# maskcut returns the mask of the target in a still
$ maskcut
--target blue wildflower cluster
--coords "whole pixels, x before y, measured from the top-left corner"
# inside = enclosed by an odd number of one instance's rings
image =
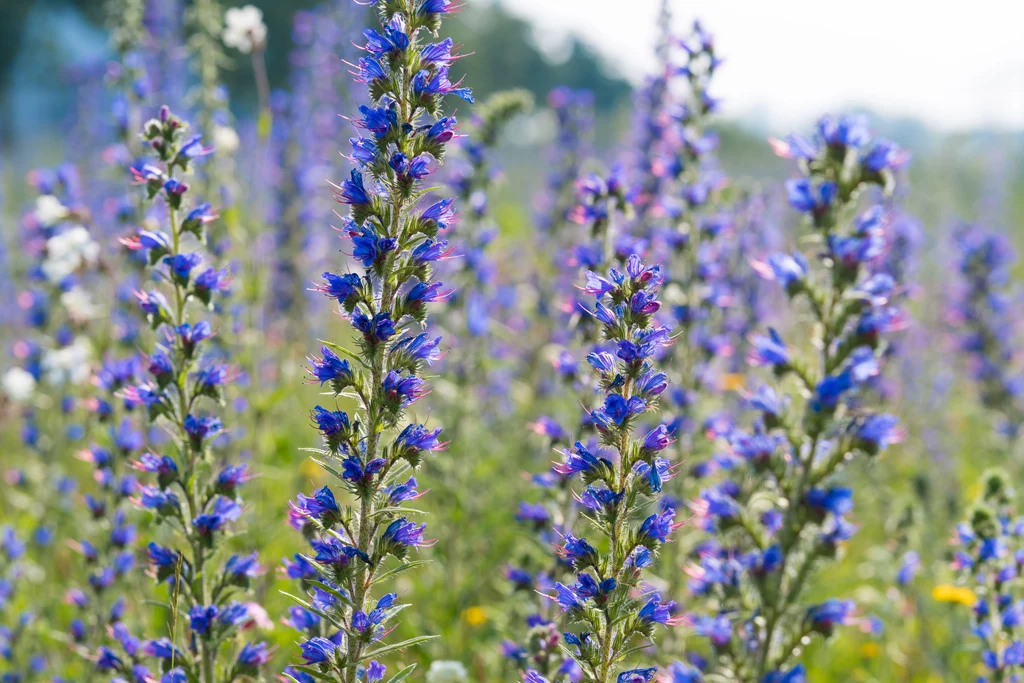
[[[270,290],[273,317],[280,321],[280,333],[296,345],[305,343],[304,325],[319,331],[321,315],[305,315],[315,294],[306,290],[305,269],[322,270],[330,265],[329,236],[320,228],[333,218],[333,201],[322,191],[325,178],[338,177],[345,169],[346,160],[322,141],[337,139],[345,132],[346,121],[337,114],[352,107],[360,84],[354,84],[344,62],[339,59],[361,36],[366,9],[350,2],[337,2],[297,11],[293,18],[290,90],[288,97],[275,91],[275,100],[284,99],[283,112],[275,113],[272,142],[279,165],[267,170],[268,180],[275,186],[278,206],[269,208],[266,222],[274,227],[275,280]]]
[[[28,456],[20,458],[4,476],[8,485],[3,497],[10,507],[8,521],[18,526],[9,530],[12,548],[19,547],[17,572],[26,595],[53,580],[46,571],[54,556],[64,557],[64,549],[56,543],[58,531],[72,519],[70,498],[76,487],[73,456],[86,433],[85,400],[97,335],[96,322],[104,312],[93,297],[100,249],[87,226],[91,214],[81,199],[79,177],[75,167],[65,164],[54,170],[44,169],[33,171],[29,177],[37,194],[32,208],[23,217],[22,249],[32,258],[26,277],[28,286],[15,297],[25,319],[11,350],[15,361],[2,377],[2,393],[20,419],[20,438]],[[46,598],[33,601],[32,613],[45,623],[57,622],[64,583],[58,583]],[[12,621],[1,624],[13,633],[27,631],[32,616],[12,615]],[[21,660],[17,647],[38,647],[35,637],[12,638],[10,657]],[[18,541],[14,534],[20,534],[27,542]],[[53,670],[60,669],[49,657]]]
[[[978,683],[1000,682],[1017,680],[1024,672],[1024,633],[1020,630],[1024,619],[1024,604],[1020,598],[1021,570],[1024,552],[1021,539],[1024,534],[1024,519],[1016,516],[1015,492],[1005,471],[993,470],[984,474],[980,482],[981,490],[978,500],[967,511],[967,519],[957,525],[953,538],[954,550],[952,567],[957,575],[957,586],[976,599],[972,606],[972,633],[980,640],[981,648],[980,658],[985,674],[977,678]]]
[[[189,136],[187,124],[162,106],[157,117],[143,125],[143,138],[155,158],[132,172],[150,201],[166,210],[167,231],[139,229],[133,246],[147,257],[156,286],[137,293],[139,303],[159,341],[144,358],[144,378],[122,390],[122,398],[145,412],[150,423],[163,429],[171,437],[163,452],[145,452],[134,466],[146,474],[147,482],[138,489],[137,504],[152,513],[156,522],[173,530],[179,542],[162,545],[152,540],[146,548],[151,574],[167,591],[171,622],[177,626],[177,613],[187,614],[188,627],[142,643],[129,636],[120,638],[123,654],[104,649],[96,667],[129,676],[151,658],[167,676],[210,683],[255,676],[271,654],[264,643],[245,643],[242,630],[254,621],[253,605],[240,600],[261,570],[255,553],[224,556],[225,539],[243,513],[241,487],[252,476],[247,465],[227,462],[222,453],[224,424],[215,410],[236,373],[225,361],[222,348],[213,347],[214,322],[201,316],[230,285],[227,271],[212,265],[201,249],[207,244],[206,225],[217,219],[209,204],[193,201],[184,178],[197,159],[213,152],[197,135]]]
[[[503,131],[513,119],[532,108],[533,97],[526,91],[508,91],[494,94],[478,108],[463,136],[458,139],[457,156],[448,160],[447,182],[454,192],[460,205],[468,208],[461,217],[463,238],[443,258],[450,263],[451,276],[460,287],[440,324],[458,340],[457,362],[454,368],[460,394],[478,410],[477,401],[486,399],[501,385],[499,368],[490,368],[492,356],[505,356],[493,344],[492,319],[499,319],[508,308],[506,289],[499,280],[498,266],[491,253],[500,228],[490,210],[490,194],[501,179],[502,171],[494,162],[495,149]],[[456,253],[460,258],[450,258]]]
[[[799,252],[769,254],[757,270],[780,284],[793,306],[804,305],[814,323],[802,336],[814,339],[811,357],[786,343],[777,329],[751,338],[750,364],[771,369],[776,380],[749,393],[748,404],[759,413],[750,431],[726,424],[719,434],[730,450],[718,459],[726,474],[721,482],[704,489],[693,505],[701,527],[716,536],[695,547],[690,589],[699,605],[687,619],[709,647],[704,673],[692,679],[759,681],[803,680],[803,666],[795,660],[811,634],[830,637],[837,627],[855,620],[853,602],[835,599],[808,605],[804,595],[821,565],[837,556],[856,529],[847,517],[853,508],[853,491],[834,482],[841,465],[857,454],[874,457],[902,436],[894,415],[876,413],[854,400],[861,385],[877,374],[887,335],[899,327],[901,312],[889,303],[895,285],[890,274],[867,268],[882,253],[885,207],[878,204],[858,212],[859,201],[871,185],[892,192],[895,172],[907,161],[907,154],[886,140],[873,140],[860,117],[823,118],[813,139],[796,136],[774,143],[778,153],[800,161],[801,177],[786,182],[789,201],[813,228],[814,260]]]
[[[370,100],[354,123],[361,134],[350,139],[353,168],[348,178],[334,187],[337,201],[350,207],[341,231],[363,273],[324,273],[317,290],[335,301],[358,334],[355,353],[338,344],[325,343],[310,364],[311,376],[333,396],[357,401],[357,415],[317,405],[311,416],[325,446],[315,450],[317,463],[335,477],[354,503],[344,506],[328,486],[292,502],[291,520],[311,542],[312,552],[285,563],[288,575],[304,580],[308,599],[299,598],[289,621],[305,635],[301,648],[302,661],[285,672],[291,680],[377,681],[385,674],[376,658],[429,639],[426,635],[391,644],[383,644],[402,605],[396,592],[374,597],[374,588],[398,573],[420,564],[410,559],[411,550],[428,545],[424,524],[410,520],[402,505],[422,495],[413,472],[425,455],[445,449],[438,427],[402,422],[408,407],[429,392],[422,372],[440,358],[440,338],[414,329],[427,325],[427,304],[446,301],[453,293],[432,280],[434,265],[449,253],[445,234],[456,220],[452,198],[424,201],[426,180],[436,171],[457,128],[456,118],[442,114],[445,97],[451,93],[472,103],[472,92],[449,79],[449,69],[458,56],[450,39],[424,43],[453,8],[448,0],[385,0],[375,3],[383,30],[364,30],[364,56],[357,61],[357,78],[368,86]]]
[[[88,401],[93,417],[90,431],[96,439],[80,453],[80,458],[91,465],[93,488],[84,494],[85,517],[89,522],[78,525],[79,535],[69,541],[82,557],[86,584],[70,588],[64,599],[78,610],[68,628],[71,639],[84,659],[96,664],[109,659],[109,650],[104,647],[110,634],[123,644],[135,642],[123,620],[127,609],[125,593],[140,588],[136,571],[136,527],[129,519],[131,503],[140,492],[136,477],[128,470],[142,458],[153,457],[142,453],[145,439],[137,424],[139,418],[137,405],[119,398],[119,394],[142,378],[143,370],[139,355],[132,354],[120,357],[111,352],[93,377],[97,392]]]
[[[665,300],[686,343],[674,346],[674,386],[670,395],[677,412],[673,424],[683,450],[692,455],[696,447],[690,437],[698,417],[699,396],[715,393],[718,388],[716,360],[731,357],[738,344],[737,335],[727,328],[726,315],[738,303],[729,265],[736,252],[734,216],[721,207],[726,176],[718,169],[715,156],[719,137],[708,125],[719,104],[709,93],[711,82],[721,62],[715,51],[713,36],[697,21],[688,35],[670,40],[665,52],[665,94],[661,99],[661,108],[651,112],[658,130],[656,154],[647,174],[655,177],[639,185],[657,188],[656,194],[639,195],[647,208],[641,229],[650,234],[657,247],[668,253],[670,266],[665,277],[673,294]],[[671,87],[676,80],[686,81],[681,94]],[[674,63],[675,52],[681,52],[681,64]]]
[[[39,644],[37,615],[30,604],[26,604],[24,573],[24,555],[27,547],[11,527],[5,526],[0,529],[0,661],[3,665],[2,680],[14,683],[40,678],[48,668],[48,662]]]
[[[642,438],[637,432],[640,415],[656,410],[659,396],[665,388],[664,375],[653,368],[649,359],[673,341],[667,328],[654,326],[652,314],[660,308],[656,297],[663,278],[658,267],[644,265],[639,256],[630,256],[624,273],[612,268],[607,279],[590,272],[587,287],[597,300],[592,312],[599,324],[604,342],[595,347],[586,360],[597,372],[605,400],[587,413],[600,438],[593,451],[579,442],[565,452],[565,460],[555,469],[568,478],[578,474],[585,488],[575,493],[595,531],[607,539],[606,551],[567,530],[562,537],[559,552],[575,573],[574,583],[555,582],[552,598],[561,607],[564,622],[582,629],[563,634],[564,643],[587,680],[650,680],[655,668],[619,671],[619,663],[632,652],[634,641],[651,638],[657,625],[675,625],[675,602],[663,599],[654,589],[642,583],[644,569],[653,563],[658,551],[679,526],[671,509],[646,514],[672,473],[668,461],[658,455],[673,442],[665,424],[652,428]],[[540,674],[530,669],[523,680],[540,680]]]
[[[544,233],[553,237],[562,231],[576,203],[575,184],[581,174],[584,161],[591,153],[594,119],[594,97],[590,91],[558,87],[548,94],[547,103],[554,116],[556,129],[548,155],[547,163],[549,170],[545,177],[545,187],[534,200],[537,225]]]
[[[931,132],[916,132],[915,196],[907,193],[908,151],[871,133],[863,116],[823,117],[812,133],[769,142],[795,168],[787,181],[719,98],[730,68],[707,24],[675,16],[672,0],[650,3],[658,23],[648,47],[632,38],[632,53],[653,49],[652,74],[628,95],[628,81],[604,76],[588,48],[574,45],[562,64],[530,42],[526,23],[497,4],[444,0],[321,0],[301,9],[210,0],[109,0],[105,20],[111,47],[100,60],[40,49],[37,9],[0,14],[27,26],[5,90],[16,114],[31,89],[34,119],[5,117],[0,136],[0,335],[7,354],[0,376],[0,683],[380,683],[521,680],[527,683],[805,683],[809,680],[1024,682],[1024,532],[1011,483],[1019,475],[1024,396],[1014,195],[1020,151],[1005,131],[959,135],[930,146]],[[454,75],[472,51],[495,53],[478,64],[484,103]],[[945,216],[975,205],[979,226],[1008,225],[1002,233]],[[261,567],[266,553],[288,556],[276,573]],[[50,155],[61,164],[17,176]],[[60,104],[60,124],[46,121],[50,103]],[[546,109],[530,111],[536,94],[548,92]],[[59,87],[30,77],[43,66]]]
[[[998,430],[1012,440],[1016,440],[1024,423],[1024,373],[1018,363],[1020,352],[1018,323],[1013,313],[1018,295],[1012,288],[1010,274],[1015,258],[1012,245],[1005,236],[968,225],[960,228],[953,237],[960,279],[949,312],[950,323],[955,327],[960,349],[968,361],[983,405],[999,417]]]

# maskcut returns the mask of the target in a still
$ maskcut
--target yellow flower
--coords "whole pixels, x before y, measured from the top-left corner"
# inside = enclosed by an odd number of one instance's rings
[[[745,376],[740,373],[726,373],[720,376],[720,386],[723,391],[738,391],[744,388],[745,384]]]
[[[322,477],[324,471],[310,458],[305,458],[300,464],[299,469],[304,478],[311,479],[318,479]]]
[[[878,644],[873,642],[865,642],[861,648],[861,653],[864,658],[874,658],[880,655],[880,648]]]
[[[966,606],[973,607],[977,602],[977,598],[972,590],[966,587],[960,587],[947,584],[936,585],[933,591],[932,596],[936,601],[958,603]]]
[[[464,611],[462,616],[466,623],[473,627],[481,626],[487,622],[488,617],[485,608],[478,606],[471,606]]]

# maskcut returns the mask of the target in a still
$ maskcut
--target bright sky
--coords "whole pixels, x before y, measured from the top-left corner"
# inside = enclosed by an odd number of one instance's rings
[[[827,111],[839,111],[850,106],[864,106],[888,115],[909,115],[945,131],[984,126],[1024,129],[1024,2],[1018,0],[752,0],[671,0],[677,26],[699,17],[715,35],[718,51],[726,60],[712,93],[724,98],[728,115],[754,120],[764,128],[802,124]],[[505,8],[536,23],[541,44],[556,45],[573,32],[592,45],[636,81],[652,67],[659,0],[504,0]]]

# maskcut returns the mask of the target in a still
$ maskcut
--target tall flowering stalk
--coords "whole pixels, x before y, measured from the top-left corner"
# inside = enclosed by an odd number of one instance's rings
[[[980,640],[981,648],[980,658],[985,675],[977,677],[977,683],[1002,683],[1018,680],[1024,672],[1024,604],[1021,591],[1020,568],[1024,550],[1024,520],[1016,514],[1016,496],[1006,473],[993,470],[982,475],[979,499],[967,510],[967,519],[957,525],[953,538],[955,548],[952,565],[957,577],[956,586],[944,586],[937,590],[936,597],[944,601],[957,602],[972,608],[972,634]]]
[[[955,233],[956,263],[960,276],[948,316],[951,323],[955,325],[958,345],[968,361],[972,378],[977,384],[980,398],[985,407],[999,416],[999,431],[1012,442],[1018,441],[1024,420],[1024,377],[1018,361],[1020,354],[1020,329],[1014,313],[1014,302],[1021,296],[1012,289],[1010,272],[1015,260],[1013,248],[1006,236],[973,226],[963,226]]]
[[[537,492],[531,501],[521,501],[514,518],[530,535],[534,546],[506,567],[504,574],[510,585],[513,598],[520,595],[526,598],[510,600],[511,609],[516,611],[518,629],[501,646],[501,653],[514,664],[547,679],[565,677],[577,682],[583,674],[582,669],[564,648],[558,631],[559,605],[547,598],[558,582],[573,583],[574,564],[560,553],[560,544],[563,537],[574,532],[583,507],[573,491],[572,472],[564,471],[559,464],[550,465],[530,478]],[[580,403],[588,403],[600,388],[600,377],[580,372],[580,359],[601,339],[601,325],[589,314],[588,293],[573,281],[589,269],[606,271],[612,262],[621,267],[614,246],[617,213],[632,213],[632,208],[624,195],[620,176],[614,171],[604,178],[592,172],[577,181],[576,204],[567,215],[585,227],[586,237],[566,257],[554,294],[560,298],[558,323],[565,329],[552,331],[557,346],[552,362],[561,385],[559,394],[551,387],[548,391],[574,411]],[[540,415],[528,427],[543,438],[549,449],[563,450],[575,441],[554,416]],[[576,437],[579,447],[593,451],[599,448],[598,433],[592,420],[585,414],[579,422]],[[575,334],[566,338],[566,330]]]
[[[576,205],[575,184],[581,174],[584,161],[591,154],[594,120],[594,95],[588,90],[573,90],[564,86],[553,89],[549,94],[547,102],[555,118],[556,128],[547,159],[550,170],[546,175],[544,190],[533,200],[538,227],[545,233],[550,233],[553,237],[560,233],[569,220],[569,213]]]
[[[127,674],[144,656],[159,660],[162,670],[205,683],[221,683],[255,676],[271,654],[265,643],[242,643],[240,631],[254,621],[253,605],[237,601],[260,570],[256,554],[224,556],[226,536],[242,513],[240,488],[251,476],[246,465],[227,464],[216,446],[225,426],[214,410],[222,401],[224,388],[234,377],[233,369],[223,362],[222,350],[208,346],[215,331],[212,322],[201,317],[227,286],[227,273],[211,267],[200,268],[207,239],[206,225],[216,219],[208,204],[190,201],[189,187],[180,177],[191,170],[194,159],[211,153],[198,136],[187,136],[187,125],[163,106],[157,117],[144,124],[143,138],[157,159],[133,171],[151,201],[166,208],[168,232],[140,229],[133,246],[147,254],[152,275],[160,286],[137,294],[141,306],[162,342],[150,351],[146,361],[147,380],[124,389],[124,398],[145,408],[149,421],[169,434],[174,454],[144,453],[136,467],[152,476],[151,483],[141,488],[137,503],[153,512],[157,522],[173,528],[180,542],[169,547],[150,542],[147,555],[154,578],[167,585],[170,613],[169,634],[126,649],[126,658],[114,657],[103,663],[110,669]],[[179,614],[188,614],[188,627],[178,623]]]
[[[585,487],[576,494],[594,531],[606,539],[598,544],[564,531],[560,552],[576,574],[574,584],[555,583],[553,598],[561,607],[566,624],[580,624],[582,631],[563,634],[564,641],[587,681],[650,681],[656,669],[652,667],[620,671],[619,663],[645,647],[658,624],[673,625],[674,602],[665,601],[651,588],[642,583],[644,573],[677,526],[672,508],[649,514],[662,489],[662,483],[673,475],[668,461],[658,456],[672,441],[668,427],[660,425],[640,436],[638,421],[657,408],[658,397],[666,387],[666,376],[652,367],[650,358],[673,341],[667,328],[654,326],[653,315],[660,307],[657,297],[662,278],[659,267],[645,266],[636,254],[628,258],[625,273],[612,268],[607,279],[590,271],[584,290],[598,300],[592,312],[598,323],[604,343],[598,344],[586,360],[597,371],[603,402],[587,414],[599,434],[600,446],[591,450],[578,441],[556,470],[569,477],[578,474]],[[545,680],[537,671],[525,673],[527,682]]]
[[[48,666],[48,662],[39,644],[39,624],[35,610],[38,604],[26,589],[24,558],[26,546],[11,526],[2,526],[0,530],[0,680],[15,682],[41,679]]]
[[[87,681],[104,671],[108,633],[128,650],[136,640],[124,623],[126,610],[125,594],[138,587],[135,550],[136,530],[129,517],[129,502],[139,492],[136,478],[130,471],[132,459],[141,455],[145,437],[137,428],[139,407],[128,401],[118,401],[116,394],[136,382],[142,371],[139,356],[132,354],[124,357],[109,356],[92,379],[97,390],[87,403],[91,413],[90,432],[95,439],[78,457],[93,465],[92,478],[95,483],[91,489],[85,483],[84,506],[89,522],[76,525],[70,544],[80,553],[85,569],[86,582],[69,590],[65,597],[66,601],[78,608],[77,616],[70,622],[69,633],[77,651],[91,663]]]
[[[787,333],[794,339],[811,338],[812,344],[805,351],[787,346],[778,330],[751,339],[750,363],[771,368],[778,383],[761,386],[748,399],[759,414],[750,432],[724,424],[719,433],[729,446],[727,478],[702,492],[693,504],[702,528],[717,535],[698,547],[696,561],[688,569],[691,591],[704,607],[688,617],[698,635],[707,639],[712,656],[706,674],[708,680],[771,682],[803,680],[804,666],[796,662],[807,638],[814,634],[830,637],[837,627],[854,619],[853,602],[835,599],[809,604],[805,595],[821,565],[837,557],[856,528],[846,519],[853,506],[853,491],[834,481],[842,465],[855,456],[874,457],[901,436],[895,416],[877,413],[856,401],[857,389],[878,372],[887,333],[899,327],[900,312],[888,303],[895,287],[891,275],[869,271],[868,264],[882,254],[882,205],[857,213],[869,186],[892,192],[895,171],[907,161],[907,155],[888,140],[873,140],[860,117],[825,118],[814,139],[795,136],[774,143],[777,153],[800,161],[801,177],[786,182],[789,201],[810,225],[813,260],[800,252],[772,254],[756,266],[761,275],[779,282],[802,317],[793,319]],[[699,671],[689,668],[691,680],[703,680]]]
[[[451,40],[425,43],[425,35],[438,33],[443,16],[453,10],[449,0],[383,0],[376,4],[383,30],[366,29],[363,48],[367,53],[356,66],[358,80],[367,83],[370,99],[353,123],[367,134],[351,138],[351,159],[358,167],[334,190],[338,201],[351,207],[341,229],[364,272],[326,273],[317,289],[337,302],[358,335],[355,353],[338,344],[325,343],[310,365],[316,381],[328,385],[335,400],[343,396],[357,402],[356,415],[317,406],[311,416],[325,442],[316,460],[355,500],[343,507],[328,486],[293,503],[293,523],[304,530],[314,549],[309,558],[300,556],[288,572],[304,577],[312,590],[311,601],[297,599],[333,635],[310,637],[301,644],[303,662],[285,673],[292,680],[378,681],[384,676],[383,656],[432,638],[422,635],[399,643],[382,644],[402,606],[396,593],[375,596],[376,588],[396,574],[421,564],[409,559],[410,550],[430,544],[424,537],[425,524],[412,522],[401,504],[422,495],[411,473],[426,454],[444,449],[439,429],[412,422],[403,426],[405,409],[428,391],[422,372],[439,357],[440,338],[416,331],[427,323],[426,303],[446,301],[451,293],[432,279],[433,264],[446,253],[438,234],[454,223],[453,199],[442,199],[423,207],[427,180],[444,158],[446,145],[455,136],[456,119],[441,114],[445,96],[452,93],[472,102],[471,91],[450,82],[448,74],[454,59]]]

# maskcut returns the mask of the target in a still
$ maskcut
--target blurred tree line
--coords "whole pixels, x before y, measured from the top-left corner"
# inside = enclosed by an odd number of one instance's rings
[[[473,0],[446,27],[465,52],[475,52],[473,59],[460,63],[466,73],[466,81],[480,97],[510,87],[525,87],[542,99],[555,84],[590,88],[594,93],[598,109],[607,111],[628,97],[631,85],[623,78],[611,72],[593,49],[574,38],[570,39],[564,60],[554,62],[536,45],[529,22],[512,15],[499,2]],[[107,0],[0,0],[0,91],[10,81],[12,65],[22,50],[46,49],[40,46],[26,44],[24,26],[30,11],[72,6],[91,24],[101,28],[105,20]],[[319,0],[240,0],[225,4],[225,8],[235,5],[254,4],[263,10],[270,37],[267,53],[269,76],[274,87],[286,87],[288,82],[288,56],[291,49],[292,17],[295,11],[317,5]],[[251,107],[255,99],[255,90],[247,64],[240,60],[238,68],[224,76],[236,106]],[[61,87],[56,78],[52,87]],[[352,0],[327,0],[337,2]]]

